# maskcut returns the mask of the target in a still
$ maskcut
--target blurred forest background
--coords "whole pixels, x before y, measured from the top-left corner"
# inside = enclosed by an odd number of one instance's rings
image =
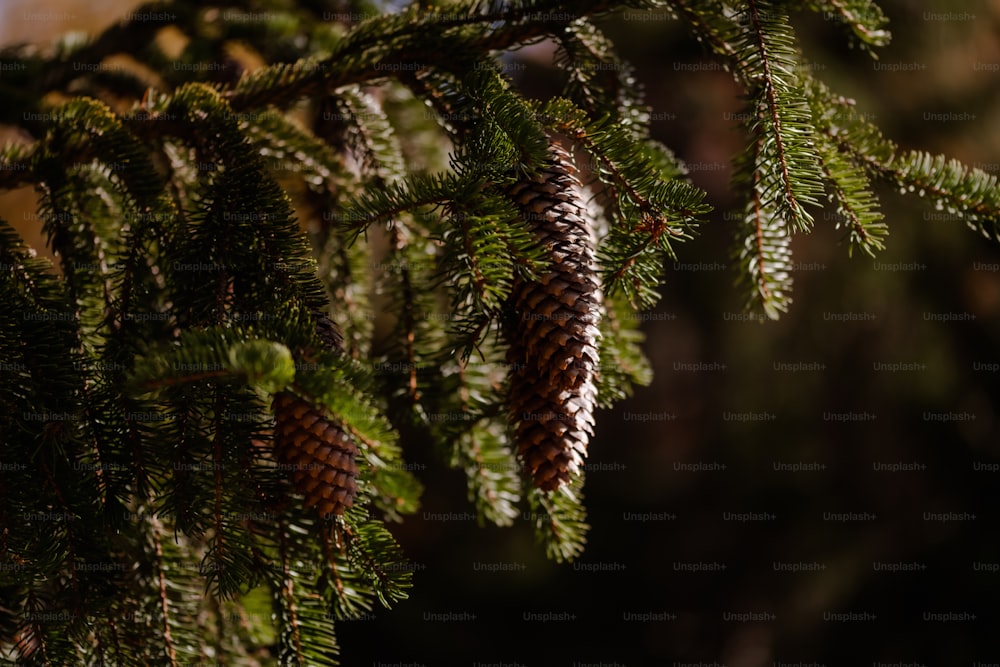
[[[462,473],[445,469],[426,442],[405,443],[408,461],[426,465],[424,511],[391,528],[414,561],[415,585],[409,600],[364,619],[338,624],[344,664],[677,665],[686,663],[754,667],[783,663],[964,665],[999,662],[1000,536],[997,510],[1000,485],[1000,250],[913,195],[881,190],[890,234],[886,251],[875,260],[856,253],[852,259],[832,211],[817,214],[814,233],[796,238],[797,281],[791,311],[777,324],[743,320],[729,261],[731,210],[738,204],[729,187],[730,160],[743,146],[733,115],[740,112],[739,89],[677,21],[619,13],[600,22],[637,70],[654,111],[652,133],[691,165],[691,181],[706,190],[715,210],[697,238],[679,247],[679,263],[668,262],[661,302],[644,327],[655,381],[615,409],[601,412],[589,459],[587,502],[592,526],[587,551],[577,563],[562,566],[546,561],[526,521],[512,529],[478,528],[466,501]],[[880,3],[891,21],[892,44],[879,52],[881,66],[848,45],[835,24],[814,13],[795,15],[804,50],[832,89],[857,100],[857,107],[903,147],[941,152],[996,174],[1000,165],[1000,1],[959,2],[886,0]],[[99,31],[136,5],[128,0],[5,0],[0,6],[0,43],[27,41],[48,44],[65,30]],[[512,54],[516,82],[529,96],[548,97],[558,88],[550,51],[543,43]],[[0,194],[0,213],[40,248],[31,191]],[[66,19],[32,23],[15,19],[22,11],[60,13]],[[877,369],[895,362],[924,364],[923,370],[894,372]],[[766,421],[738,422],[733,414],[770,414]],[[765,520],[725,520],[745,512],[767,513]],[[868,513],[863,520],[833,520],[832,513]],[[468,620],[430,621],[427,614],[451,614]],[[924,514],[968,513],[952,522]],[[899,63],[925,65],[913,71],[891,71]],[[797,471],[776,468],[795,463],[811,464]],[[903,462],[914,470],[884,469]]]

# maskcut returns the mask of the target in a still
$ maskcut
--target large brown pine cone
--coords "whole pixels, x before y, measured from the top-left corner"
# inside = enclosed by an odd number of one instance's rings
[[[511,299],[514,320],[507,332],[509,341],[508,362],[511,366],[510,417],[515,429],[517,451],[536,487],[552,492],[581,470],[594,423],[593,413],[596,402],[595,376],[598,366],[598,346],[601,297],[588,218],[580,198],[580,185],[570,156],[561,146],[552,142],[549,162],[534,179],[520,182],[508,191],[547,252],[551,265],[537,281],[514,280]]]
[[[322,410],[305,399],[287,391],[276,394],[273,403],[276,422],[274,438],[279,464],[288,471],[296,489],[305,497],[305,505],[316,509],[320,516],[340,515],[351,506],[358,491],[357,484],[358,468],[355,461],[358,449],[340,425],[330,420]]]

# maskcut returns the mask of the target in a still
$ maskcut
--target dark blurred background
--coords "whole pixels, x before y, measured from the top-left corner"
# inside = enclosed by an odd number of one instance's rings
[[[890,232],[886,251],[874,261],[849,249],[831,211],[816,214],[815,232],[795,238],[796,284],[791,311],[777,324],[744,320],[729,258],[732,210],[740,205],[729,189],[730,161],[744,141],[731,116],[741,110],[740,92],[680,24],[654,15],[643,21],[618,15],[602,22],[642,81],[654,110],[653,133],[690,164],[693,183],[707,190],[715,211],[696,239],[680,247],[679,263],[668,262],[661,304],[644,326],[655,379],[631,399],[600,413],[588,464],[587,501],[592,527],[586,552],[574,565],[547,562],[526,521],[513,529],[479,528],[470,516],[461,473],[447,470],[416,443],[407,458],[427,465],[423,512],[392,529],[413,559],[416,582],[409,601],[339,627],[344,665],[665,666],[896,665],[952,666],[1000,663],[997,608],[1000,597],[1000,542],[997,510],[1000,482],[1000,250],[918,197],[880,188]],[[893,2],[880,3],[891,20],[892,44],[879,52],[881,66],[848,44],[837,24],[813,13],[796,15],[804,50],[830,88],[849,97],[900,146],[948,154],[997,175],[1000,165],[1000,2]],[[130,2],[53,2],[75,18],[66,25],[44,24],[44,30],[96,29],[128,10]],[[518,83],[533,96],[552,95],[548,52],[542,45],[515,54],[527,64]],[[0,214],[17,222],[26,203],[4,194]],[[6,1],[6,10],[19,12],[30,3]],[[899,63],[919,65],[915,71],[893,71]],[[50,3],[31,2],[33,12]]]

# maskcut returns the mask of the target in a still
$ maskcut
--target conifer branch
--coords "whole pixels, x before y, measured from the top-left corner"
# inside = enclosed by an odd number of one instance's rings
[[[370,96],[351,87],[338,93],[338,97],[354,131],[351,135],[350,145],[356,156],[360,156],[363,169],[361,173],[375,175],[384,183],[397,181],[403,177],[406,171],[399,144],[392,126],[384,112]]]
[[[778,213],[787,220],[790,227],[804,232],[812,224],[812,217],[804,208],[805,204],[818,205],[818,195],[822,189],[817,157],[810,145],[809,111],[804,102],[801,87],[795,79],[796,56],[793,36],[786,16],[782,15],[769,3],[758,0],[749,0],[747,11],[748,20],[744,60],[760,73],[757,79],[761,91],[752,114],[751,132],[767,134],[768,140],[759,144],[758,168],[772,170],[763,196],[774,201]]]
[[[877,209],[877,203],[869,189],[869,183],[864,173],[851,170],[850,166],[843,163],[835,153],[831,153],[823,158],[822,167],[832,190],[832,196],[838,203],[838,212],[850,231],[851,248],[858,246],[869,256],[874,258],[876,252],[884,250],[884,238],[887,234],[888,228],[882,221],[882,216]]]
[[[395,602],[409,597],[405,591],[411,584],[412,572],[394,539],[381,523],[363,518],[354,510],[349,510],[346,516],[351,529],[347,537],[347,552],[350,559],[366,578],[383,606],[389,607]]]
[[[699,38],[707,42],[712,51],[723,58],[727,66],[738,68],[738,78],[743,81],[750,81],[753,73],[746,63],[740,60],[740,55],[734,42],[738,29],[728,15],[721,2],[717,0],[700,0],[696,3],[685,0],[667,0],[667,4],[676,15],[687,21]]]
[[[891,178],[899,187],[918,192],[920,196],[929,196],[937,202],[939,207],[965,221],[969,227],[977,231],[985,238],[1000,243],[1000,184],[997,177],[975,168],[969,169],[956,160],[920,151],[899,152],[892,161],[879,167],[882,173]]]
[[[493,414],[495,406],[488,402],[489,390],[497,374],[493,369],[503,366],[499,361],[474,364],[462,359],[448,364],[443,381],[449,384],[453,382],[458,386],[457,413],[451,405],[443,405],[438,409],[440,415],[461,415],[462,419],[442,419],[435,430],[436,439],[441,442],[451,443],[450,464],[465,471],[469,498],[475,505],[478,523],[489,521],[499,526],[511,525],[518,512],[516,505],[521,496],[520,470],[507,441],[504,425],[500,424]]]
[[[533,488],[528,493],[529,506],[535,525],[536,539],[543,545],[549,558],[559,562],[571,562],[582,553],[586,542],[586,534],[590,527],[586,522],[586,516],[581,493],[584,478],[582,474],[573,478],[571,482],[553,493],[545,493]]]
[[[747,303],[749,307],[760,306],[769,319],[777,319],[788,309],[792,282],[791,263],[790,232],[783,223],[773,202],[767,198],[768,188],[764,180],[767,176],[755,168],[752,172],[752,185],[742,224],[744,237],[734,251],[734,258],[741,268],[736,282],[747,287]],[[751,164],[755,164],[758,157],[755,153]]]
[[[267,104],[283,107],[303,97],[320,95],[325,92],[382,78],[390,71],[374,65],[382,63],[398,64],[400,69],[414,70],[431,67],[461,75],[461,64],[472,59],[455,59],[453,54],[463,50],[470,54],[508,49],[563,30],[573,19],[609,12],[621,3],[610,0],[584,0],[576,3],[542,3],[504,14],[504,25],[495,28],[489,15],[470,16],[457,21],[441,21],[434,12],[425,13],[413,8],[396,15],[372,18],[359,25],[340,44],[335,53],[320,62],[296,66],[284,64],[271,67],[244,80],[224,94],[234,109],[241,110]],[[424,47],[428,39],[439,42],[440,49],[429,50]],[[468,34],[461,34],[471,24],[477,24],[477,30]],[[554,21],[545,17],[557,14],[566,18]]]
[[[332,613],[339,619],[357,619],[373,612],[374,591],[356,567],[346,555],[346,546],[343,541],[344,533],[338,524],[333,531],[323,531],[320,537],[325,570],[321,577],[321,585],[326,586],[331,592]],[[351,532],[349,526],[346,531]]]
[[[176,667],[178,663],[171,630],[171,621],[172,615],[167,590],[168,586],[161,540],[161,525],[157,517],[151,517],[151,537],[155,551],[155,569],[158,591],[158,602],[161,615],[162,627],[162,639],[171,667]]]
[[[555,61],[558,66],[569,71],[569,78],[563,96],[575,102],[592,118],[610,117],[614,119],[637,137],[645,137],[648,132],[648,109],[642,100],[642,91],[636,81],[632,68],[616,54],[612,42],[588,21],[581,19],[574,22],[574,31],[566,31],[556,35],[560,49]]]
[[[1000,198],[997,178],[978,169],[966,167],[957,161],[919,151],[902,151],[854,109],[853,101],[835,96],[824,86],[817,83],[810,92],[818,126],[840,153],[874,177],[892,184],[904,191],[931,197],[942,207],[988,239],[1000,241]],[[853,197],[864,207],[869,207],[863,194]]]
[[[283,623],[281,629],[283,653],[279,656],[283,661],[294,661],[293,664],[302,664],[306,657],[304,653],[302,632],[296,596],[296,582],[289,562],[293,557],[290,550],[286,533],[286,526],[281,525],[278,535],[279,545],[279,560],[280,566],[278,584],[282,606],[281,619]]]
[[[850,30],[855,42],[861,45],[873,58],[877,59],[877,54],[872,47],[883,47],[889,44],[891,36],[887,29],[888,19],[877,4],[869,0],[824,0],[826,1],[808,3],[812,10],[824,13],[824,19],[828,16],[836,16],[844,26]]]
[[[602,340],[606,341],[602,351],[602,359],[596,379],[600,407],[610,407],[616,402],[632,395],[632,384],[647,386],[652,380],[652,370],[640,346],[645,337],[638,327],[639,318],[633,311],[630,305],[609,295],[604,296],[604,310],[605,314],[600,323]]]

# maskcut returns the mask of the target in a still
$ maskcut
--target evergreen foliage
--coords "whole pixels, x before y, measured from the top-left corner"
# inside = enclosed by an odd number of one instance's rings
[[[231,664],[337,665],[336,623],[405,598],[412,572],[386,524],[418,510],[421,483],[411,471],[401,430],[431,439],[446,462],[463,473],[479,520],[508,527],[527,509],[549,557],[564,562],[582,553],[586,532],[581,473],[553,492],[533,488],[518,459],[507,412],[510,372],[503,333],[518,281],[538,280],[553,263],[510,193],[545,168],[552,136],[573,155],[597,252],[601,307],[597,402],[608,407],[650,380],[636,312],[656,305],[664,257],[675,258],[709,208],[674,154],[651,139],[641,89],[594,19],[622,8],[666,10],[677,16],[733,75],[747,94],[746,150],[734,158],[746,208],[732,235],[748,305],[775,319],[791,306],[791,238],[811,229],[827,200],[856,248],[872,256],[886,246],[888,228],[873,187],[877,181],[926,197],[989,239],[1000,241],[1000,191],[995,177],[939,156],[900,149],[818,79],[796,43],[792,2],[491,0],[409,4],[395,13],[358,1],[341,13],[324,11],[324,1],[152,2],[90,41],[64,40],[53,52],[18,46],[0,54],[12,67],[0,83],[6,101],[0,121],[19,126],[31,140],[0,151],[0,188],[34,187],[55,265],[36,257],[6,222],[0,229],[0,658],[27,665],[193,663],[212,658]],[[323,519],[305,508],[274,453],[272,399],[285,391],[321,409],[358,446],[360,475],[353,508]],[[544,38],[553,41],[566,87],[551,101],[527,99],[502,72],[502,54]],[[868,0],[805,3],[808,11],[837,13],[851,40],[872,54],[889,40],[884,15]],[[75,70],[74,62],[97,63],[123,51],[143,67]],[[186,37],[179,57],[168,56],[163,33],[168,27]],[[266,66],[232,55],[237,41],[249,46]],[[264,11],[269,21],[243,20]]]

